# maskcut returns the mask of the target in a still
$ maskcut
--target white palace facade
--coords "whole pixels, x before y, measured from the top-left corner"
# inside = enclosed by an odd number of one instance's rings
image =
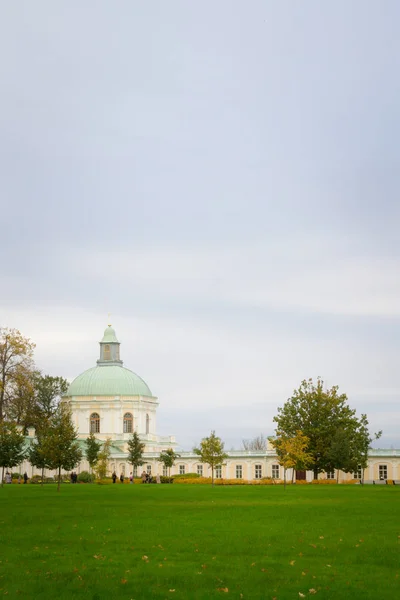
[[[127,461],[127,442],[135,430],[145,445],[143,469],[152,474],[167,474],[158,460],[161,451],[178,446],[174,436],[157,436],[156,415],[159,402],[143,379],[132,371],[124,367],[120,355],[120,344],[113,328],[109,324],[100,343],[100,355],[96,365],[85,371],[73,380],[63,400],[70,405],[74,422],[82,448],[86,439],[92,431],[99,440],[111,439],[111,453],[108,472],[129,475],[131,468]],[[270,445],[265,450],[253,452],[241,450],[227,452],[228,457],[226,464],[216,470],[216,478],[253,480],[268,477],[275,479],[283,479],[283,469],[279,466],[275,452]],[[364,473],[364,480],[400,480],[400,450],[375,449],[370,451],[368,466]],[[199,458],[193,452],[178,451],[180,456],[171,470],[171,474],[197,473],[206,477],[211,475],[208,466],[199,462]],[[361,473],[351,474],[339,473],[339,481],[362,477]],[[312,472],[296,472],[296,479],[312,480],[313,476]],[[26,463],[20,466],[31,476],[38,471]],[[90,470],[86,460],[82,460],[77,471]],[[336,479],[336,473],[327,473],[319,477]],[[29,435],[34,438],[34,430],[29,430]],[[292,479],[292,473],[288,470],[287,478]]]

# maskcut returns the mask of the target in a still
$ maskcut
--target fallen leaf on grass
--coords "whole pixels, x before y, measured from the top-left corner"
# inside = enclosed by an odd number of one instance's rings
[[[302,594],[300,591],[299,593],[299,597],[301,598],[305,598],[305,594]]]
[[[169,592],[175,592],[175,589],[170,589]]]
[[[310,590],[309,588],[309,593],[312,594],[316,594],[317,592],[318,591],[313,588],[311,588]]]
[[[304,575],[305,577],[306,573],[304,571],[301,573],[303,577]]]
[[[142,560],[147,561],[148,561],[148,556],[144,555],[143,557],[142,555]]]
[[[291,560],[293,561],[290,561],[290,565],[293,566],[295,564],[295,560]]]
[[[325,565],[330,568],[332,566],[329,564]]]
[[[217,588],[217,591],[222,591],[220,592],[228,593],[229,591],[229,589],[227,588]]]
[[[319,536],[319,539],[324,539],[324,536]]]
[[[126,584],[127,582],[127,580],[125,579],[121,579],[121,584]]]
[[[310,546],[312,546],[314,548],[318,547],[314,544],[310,544]]]

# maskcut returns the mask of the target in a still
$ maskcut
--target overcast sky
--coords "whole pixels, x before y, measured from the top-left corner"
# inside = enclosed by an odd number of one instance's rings
[[[72,379],[95,363],[108,312],[119,337],[124,364],[143,377],[159,400],[158,433],[175,436],[187,450],[213,429],[225,440],[228,449],[260,433],[273,434],[273,416],[304,378],[320,376],[347,394],[352,407],[369,415],[372,430],[384,429],[380,447],[400,447],[400,199],[400,35],[400,3],[396,0],[274,1],[204,0],[200,3],[185,0],[54,2],[50,1],[2,2],[0,24],[0,190],[1,205],[0,325],[18,328],[37,343],[36,362],[44,372]]]

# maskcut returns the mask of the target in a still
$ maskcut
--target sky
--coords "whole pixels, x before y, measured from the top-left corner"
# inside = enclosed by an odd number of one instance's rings
[[[377,446],[400,448],[400,201],[400,40],[398,33],[400,6],[397,0],[336,0],[332,2],[205,0],[200,3],[177,0],[144,2],[89,0],[80,3],[24,0],[2,4],[0,27],[0,325],[17,328],[36,343],[35,361],[42,372],[72,379],[95,364],[104,327],[111,321],[120,340],[123,364],[143,377],[159,400],[158,433],[173,436],[187,450],[214,429],[228,448],[240,448],[243,439],[274,433],[273,417],[303,379],[322,377],[329,388],[336,384],[359,414],[367,412],[372,431],[384,430]]]

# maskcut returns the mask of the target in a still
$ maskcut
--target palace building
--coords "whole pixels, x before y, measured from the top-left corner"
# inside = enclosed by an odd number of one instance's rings
[[[143,469],[152,474],[167,474],[158,460],[160,452],[168,448],[177,448],[177,443],[174,436],[157,436],[156,415],[159,403],[144,380],[131,370],[123,366],[120,351],[120,343],[113,328],[109,324],[100,343],[100,355],[96,364],[79,375],[73,380],[63,400],[70,405],[74,424],[78,431],[78,436],[83,450],[85,441],[92,431],[99,440],[111,439],[111,453],[109,465],[109,473],[129,475],[132,466],[127,463],[127,442],[135,430],[145,445]],[[275,452],[269,444],[265,450],[256,452],[240,450],[227,452],[228,456],[226,464],[216,469],[215,476],[219,478],[252,480],[266,478],[283,479],[283,470],[278,463]],[[364,472],[364,480],[400,479],[400,450],[375,449],[370,451],[368,468]],[[211,474],[207,465],[199,462],[199,457],[192,452],[183,452],[179,450],[180,457],[171,470],[171,474],[197,473],[206,477]],[[339,480],[362,479],[362,472],[352,474],[339,473]],[[296,479],[312,480],[313,476],[312,472],[296,472]],[[28,462],[20,467],[32,475],[38,471],[30,466]],[[83,459],[77,471],[88,470],[87,460]],[[321,474],[321,478],[336,479],[337,473]],[[29,436],[34,438],[34,430],[30,429]],[[288,470],[287,478],[292,479],[292,472]]]

